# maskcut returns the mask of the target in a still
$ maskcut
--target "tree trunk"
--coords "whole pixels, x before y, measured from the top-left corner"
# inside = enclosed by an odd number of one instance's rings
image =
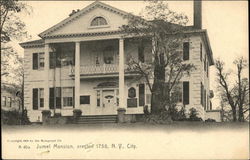
[[[234,107],[232,108],[233,116],[233,122],[236,122],[237,120],[236,108]]]
[[[155,65],[154,72],[154,80],[152,88],[151,108],[151,113],[154,114],[158,114],[163,111],[165,110],[164,100],[164,96],[165,78],[165,69],[164,65],[160,65],[159,63]]]
[[[244,117],[243,108],[240,104],[239,107],[239,112],[238,117],[238,121],[243,122],[244,121]]]

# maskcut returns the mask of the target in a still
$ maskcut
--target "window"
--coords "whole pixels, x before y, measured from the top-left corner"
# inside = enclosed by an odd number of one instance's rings
[[[200,59],[202,62],[202,43],[200,43]]]
[[[102,17],[97,17],[93,19],[91,23],[91,26],[100,26],[107,25],[107,23],[106,19],[105,19]]]
[[[44,68],[44,53],[39,53],[39,68],[42,69]]]
[[[40,108],[43,108],[44,106],[44,90],[45,89],[41,88],[39,90],[39,96],[40,100],[39,98],[40,105]]]
[[[190,45],[189,42],[184,42],[183,45],[183,60],[189,60],[189,49]]]
[[[187,104],[185,105],[189,104],[189,82],[185,81],[187,82],[183,82],[183,104]]]
[[[111,46],[109,46],[105,48],[103,52],[103,55],[104,59],[103,59],[105,64],[114,64],[114,48]]]
[[[10,97],[8,97],[7,100],[7,107],[11,107],[12,102],[12,98]]]
[[[177,83],[172,91],[171,95],[171,99],[175,102],[182,102],[182,96],[183,98],[182,91],[182,87],[183,87],[182,83],[178,83],[178,85]]]
[[[55,68],[56,64],[56,53],[54,52],[50,52],[49,55],[49,65],[50,69],[51,69]]]
[[[73,105],[73,87],[64,87],[63,89],[62,87],[62,91],[63,105],[65,107],[72,107]]]
[[[33,53],[33,70],[42,69],[44,68],[44,62],[45,64],[44,59],[44,53],[43,52],[41,53]]]
[[[128,93],[128,97],[131,98],[135,98],[136,96],[136,91],[134,87],[130,87],[132,88],[129,88]]]
[[[80,104],[90,104],[90,96],[89,95],[87,96],[80,96]]]
[[[43,108],[44,106],[44,89],[42,88],[33,88],[33,110],[38,110],[38,108]]]
[[[4,96],[2,96],[1,106],[6,106],[6,97]]]

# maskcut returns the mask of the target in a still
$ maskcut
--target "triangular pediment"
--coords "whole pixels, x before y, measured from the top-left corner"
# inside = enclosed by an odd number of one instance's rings
[[[117,31],[121,25],[127,24],[127,20],[126,17],[128,13],[113,7],[101,2],[97,1],[70,16],[59,23],[39,34],[40,37],[44,38],[48,36],[58,35],[71,34],[85,33],[102,32],[113,31]],[[102,17],[107,21],[107,25],[92,26],[91,24],[92,20],[97,17]]]

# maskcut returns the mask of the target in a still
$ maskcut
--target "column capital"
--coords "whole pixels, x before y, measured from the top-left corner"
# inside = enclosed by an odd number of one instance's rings
[[[74,41],[74,43],[80,43],[82,41]]]

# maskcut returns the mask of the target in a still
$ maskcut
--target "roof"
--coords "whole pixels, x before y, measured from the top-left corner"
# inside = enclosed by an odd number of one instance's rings
[[[81,16],[98,7],[111,11],[115,13],[123,16],[127,16],[129,13],[113,7],[104,3],[103,3],[99,1],[96,1],[86,7],[65,19],[50,28],[39,34],[40,37],[42,38],[55,31],[62,27],[68,23],[69,23],[75,20]]]
[[[29,41],[21,43],[19,43],[20,46],[24,48],[39,47],[44,47],[44,40],[43,39],[39,39],[37,40]]]

